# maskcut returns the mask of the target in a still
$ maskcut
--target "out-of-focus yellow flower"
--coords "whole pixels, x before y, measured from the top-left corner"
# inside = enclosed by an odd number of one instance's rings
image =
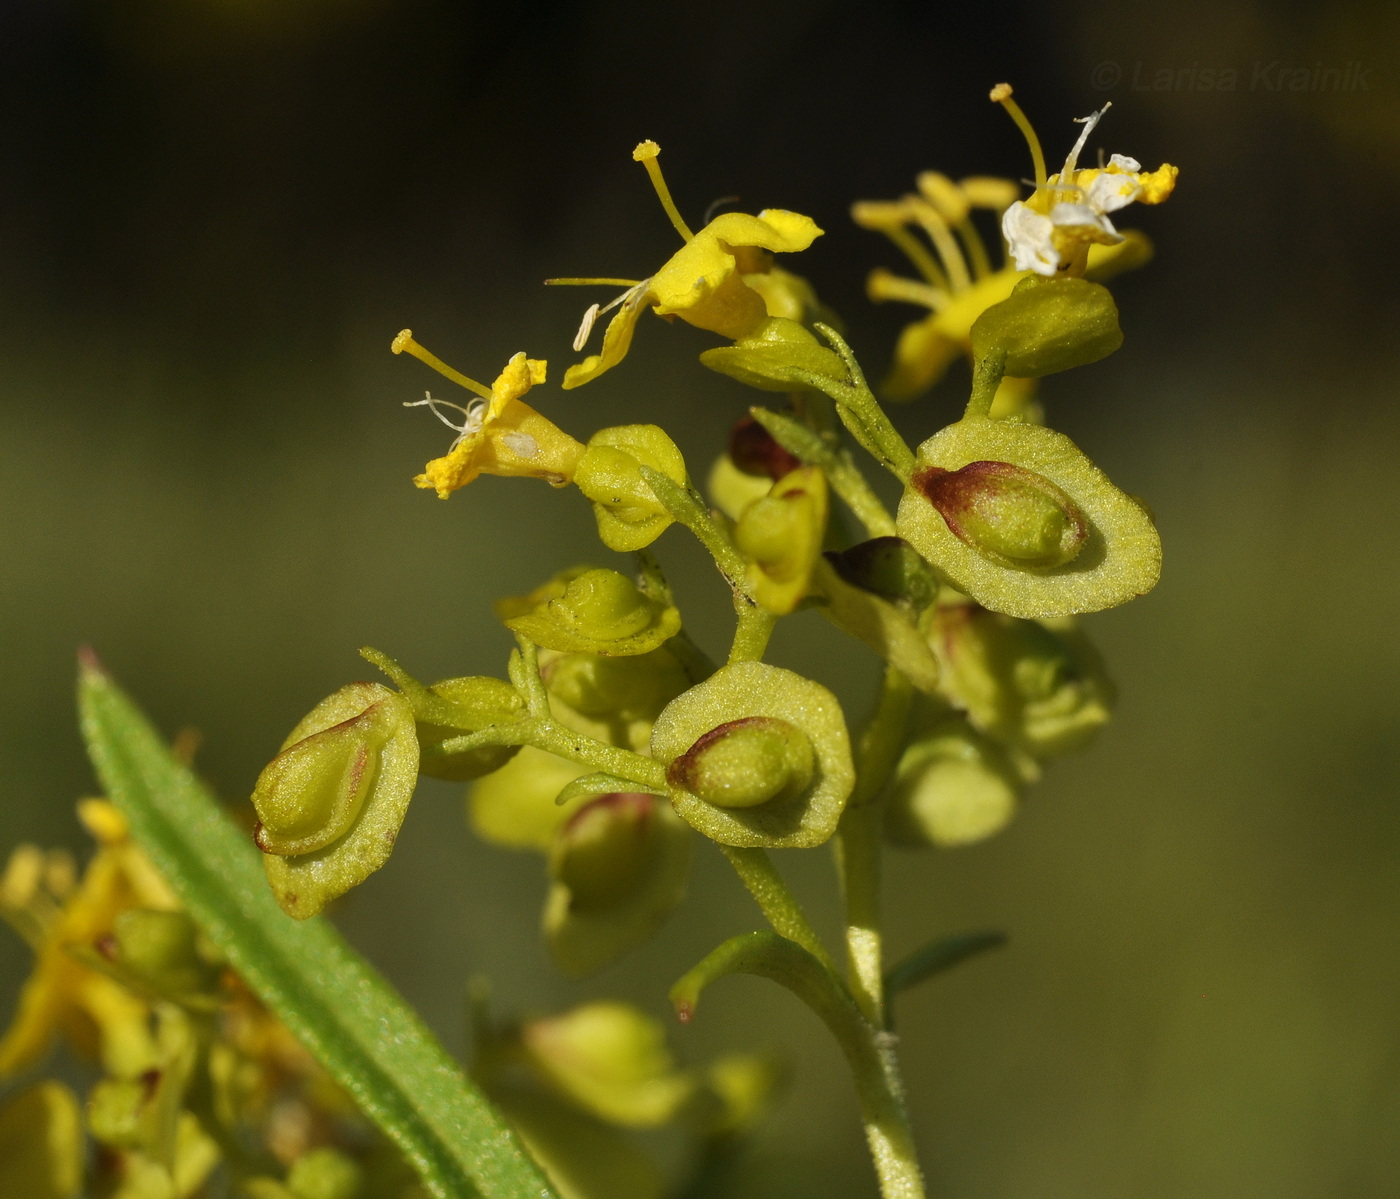
[[[606,306],[590,305],[573,346],[582,351],[597,317],[614,308],[619,309],[605,331],[601,352],[567,369],[562,387],[570,389],[592,380],[621,361],[629,349],[637,320],[647,306],[663,317],[678,317],[693,325],[735,340],[754,332],[769,314],[764,298],[744,278],[771,270],[771,253],[804,251],[823,232],[809,217],[782,209],[765,209],[756,216],[734,212],[719,215],[694,234],[679,216],[656,162],[660,147],[646,140],[634,150],[634,159],[645,164],[667,213],[686,243],[651,277],[638,281],[603,279],[554,279],[552,283],[610,283],[626,285],[628,289]]]
[[[0,1109],[0,1194],[21,1199],[75,1199],[82,1186],[83,1142],[81,1112],[76,1098],[66,1085],[46,1080],[11,1098]]]
[[[411,330],[403,330],[392,342],[393,353],[409,352],[479,397],[466,407],[430,397],[404,406],[426,406],[459,435],[445,456],[430,461],[414,482],[420,488],[435,490],[442,499],[484,474],[538,478],[560,487],[570,482],[584,446],[520,399],[536,384],[545,382],[547,362],[528,358],[523,352],[514,355],[489,389],[447,366],[413,340]],[[459,424],[440,411],[444,408],[456,409],[464,418]]]
[[[79,816],[99,842],[99,850],[76,885],[62,859],[25,845],[14,851],[0,885],[0,913],[29,941],[36,954],[35,966],[21,993],[17,1011],[0,1044],[0,1078],[21,1070],[40,1060],[60,1033],[66,1035],[81,1054],[100,1059],[110,1073],[128,1076],[145,1068],[154,1055],[146,1003],[104,974],[84,964],[72,950],[93,950],[111,934],[117,914],[131,907],[173,910],[179,906],[173,893],[129,837],[124,817],[107,801],[91,799],[79,803]]]
[[[852,217],[858,225],[885,234],[903,251],[921,277],[916,281],[879,268],[868,277],[867,292],[872,300],[910,303],[929,309],[928,315],[907,325],[901,333],[883,389],[892,400],[915,399],[939,380],[951,363],[970,354],[970,327],[991,306],[1008,298],[1023,269],[1009,260],[994,269],[971,212],[988,208],[1001,220],[1016,204],[1017,184],[1007,179],[972,177],[956,182],[937,172],[925,171],[917,177],[917,191],[894,201],[861,201],[852,206]],[[1129,230],[1118,236],[1112,244],[1094,244],[1087,250],[1086,273],[1097,281],[1148,261],[1152,248],[1145,235]],[[1033,387],[1020,380],[1006,379],[993,411],[996,416],[1033,415]]]

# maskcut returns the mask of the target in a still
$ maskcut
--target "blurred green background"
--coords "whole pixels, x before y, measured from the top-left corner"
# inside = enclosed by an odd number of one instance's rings
[[[1007,834],[969,851],[892,858],[889,942],[897,954],[940,932],[1002,927],[1011,945],[902,1000],[899,1026],[917,1127],[936,1194],[984,1199],[1390,1197],[1400,1166],[1400,813],[1397,809],[1397,482],[1396,191],[1400,184],[1400,15],[1388,4],[932,5],[883,2],[465,3],[436,0],[11,0],[0,7],[0,633],[0,795],[4,839],[82,845],[71,803],[92,786],[72,718],[73,652],[88,642],[167,729],[200,728],[202,769],[227,797],[242,796],[292,723],[327,691],[367,673],[354,648],[377,643],[425,677],[502,671],[508,641],[488,605],[593,552],[592,518],[575,495],[492,477],[441,504],[409,479],[447,440],[427,414],[400,408],[435,380],[387,346],[403,325],[456,366],[488,380],[514,350],[549,357],[557,381],[585,298],[539,287],[549,274],[646,274],[675,240],[629,150],[643,136],[661,142],[670,184],[692,219],[719,195],[811,213],[829,233],[800,261],[877,373],[906,314],[863,300],[864,271],[897,256],[846,217],[851,199],[898,196],[919,170],[1026,175],[1024,146],[985,91],[1008,78],[1056,157],[1073,137],[1069,118],[1115,101],[1098,139],[1109,149],[1183,167],[1170,204],[1130,215],[1158,241],[1158,261],[1116,285],[1128,341],[1120,355],[1046,384],[1049,417],[1158,514],[1168,559],[1151,597],[1088,622],[1123,691],[1118,718],[1092,750],[1055,767]],[[542,863],[473,842],[455,785],[425,783],[389,866],[340,907],[336,920],[460,1051],[466,979],[490,975],[502,1007],[535,1011],[620,993],[661,1014],[670,980],[719,940],[758,919],[717,854],[703,853],[690,901],[655,944],[583,985],[553,973],[534,934],[544,886]],[[781,1046],[795,1063],[794,1086],[753,1147],[744,1195],[830,1197],[875,1193],[844,1068],[813,1017],[767,983],[733,980],[674,1039],[692,1061],[727,1046]],[[750,396],[694,364],[706,335],[647,320],[625,366],[579,392],[546,391],[539,405],[576,435],[626,420],[666,424],[700,473]],[[781,630],[775,656],[839,689],[855,719],[871,696],[874,663],[808,615]],[[730,621],[716,576],[678,532],[659,545],[697,639],[721,650]],[[819,850],[781,861],[834,934],[829,858]],[[898,419],[918,439],[956,415],[957,379]],[[1282,69],[1353,65],[1345,91],[1290,90]],[[0,938],[0,990],[13,995],[28,955],[11,935]],[[1237,70],[1235,91],[1205,90],[1203,68]]]

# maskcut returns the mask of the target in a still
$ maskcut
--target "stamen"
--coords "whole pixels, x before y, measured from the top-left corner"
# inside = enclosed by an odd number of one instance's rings
[[[702,221],[703,225],[708,225],[718,209],[727,205],[739,202],[742,198],[738,195],[731,195],[718,198],[712,201],[705,211]]]
[[[634,160],[642,163],[647,171],[654,188],[672,224],[687,243],[693,240],[694,235],[681,216],[672,198],[657,161],[660,151],[659,145],[653,141],[647,140],[638,144],[633,153]]]
[[[447,378],[486,400],[491,399],[491,389],[448,366],[414,340],[410,329],[404,329],[395,338],[391,344],[392,353],[398,354],[406,351],[434,369]]]
[[[953,235],[939,212],[929,203],[910,197],[909,206],[916,219],[930,239],[941,258],[951,289],[955,292],[965,290],[971,283],[966,262]]]
[[[633,287],[642,281],[628,279],[605,277],[557,277],[543,280],[545,285],[599,285]]]
[[[1021,131],[1027,142],[1032,157],[1037,187],[1043,187],[1047,179],[1044,156],[1039,140],[1032,126],[1019,106],[1012,98],[1012,86],[1008,83],[1000,83],[991,90],[989,99],[1002,105]]]
[[[1084,118],[1074,118],[1075,122],[1084,126],[1079,137],[1072,148],[1066,160],[1065,167],[1061,174],[1061,182],[1070,182],[1070,176],[1076,167],[1078,155],[1083,149],[1090,134],[1111,106],[1112,102],[1108,101],[1100,110]]]
[[[595,302],[588,307],[585,311],[580,325],[572,344],[572,349],[576,352],[582,351],[590,335],[599,312],[599,305]]]
[[[449,452],[466,439],[480,432],[484,425],[488,404],[484,399],[474,400],[466,407],[447,401],[442,401],[432,397],[429,392],[425,392],[425,400],[402,403],[406,407],[428,406],[433,414],[444,424],[459,435],[449,448]],[[465,419],[459,426],[438,410],[442,407],[452,408],[463,414]]]

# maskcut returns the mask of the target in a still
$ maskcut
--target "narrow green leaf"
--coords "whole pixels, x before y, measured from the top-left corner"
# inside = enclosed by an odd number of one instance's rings
[[[885,975],[884,987],[887,998],[891,998],[900,991],[908,989],[977,955],[1005,944],[1008,938],[1001,932],[975,932],[948,936],[925,945],[891,968]]]
[[[187,768],[177,762],[152,726],[127,696],[97,667],[85,663],[78,692],[83,732],[99,777],[109,797],[129,820],[134,836],[237,971],[415,1166],[429,1192],[439,1199],[549,1199],[553,1193],[508,1126],[390,985],[319,916],[300,923],[281,913],[267,886],[257,850]]]

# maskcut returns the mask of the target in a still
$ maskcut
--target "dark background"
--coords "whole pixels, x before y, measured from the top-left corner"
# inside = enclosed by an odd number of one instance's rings
[[[520,348],[562,370],[585,297],[538,286],[547,274],[646,275],[675,245],[630,148],[649,136],[692,223],[714,196],[810,212],[828,234],[794,263],[846,317],[854,346],[876,374],[907,312],[869,306],[863,274],[897,255],[846,217],[851,199],[898,196],[920,169],[1026,176],[1025,147],[986,89],[1009,78],[1055,159],[1074,137],[1070,119],[1114,100],[1095,144],[1183,170],[1169,205],[1122,214],[1157,240],[1158,261],[1116,285],[1128,342],[1115,358],[1046,383],[1050,419],[1158,514],[1168,558],[1152,597],[1087,622],[1123,689],[1118,718],[1091,751],[1054,767],[1009,832],[979,848],[891,860],[890,944],[897,954],[938,932],[1000,926],[1011,947],[901,1001],[900,1027],[915,1119],[936,1194],[984,1199],[1289,1199],[1392,1195],[1400,1159],[1400,821],[1397,817],[1396,681],[1396,194],[1400,179],[1400,9],[1378,5],[734,3],[470,4],[431,0],[11,0],[0,6],[0,731],[2,840],[82,845],[71,802],[92,786],[70,710],[74,648],[89,642],[166,728],[203,729],[202,770],[230,798],[243,795],[286,731],[323,693],[367,673],[354,648],[377,643],[424,676],[502,672],[508,642],[488,606],[592,552],[592,518],[574,494],[492,477],[441,504],[409,480],[448,440],[428,415],[401,409],[435,380],[387,346],[403,325],[454,365],[487,380]],[[663,1014],[665,987],[708,947],[758,920],[717,854],[703,852],[691,901],[653,946],[582,986],[553,974],[536,939],[542,864],[470,840],[456,786],[424,784],[390,865],[341,906],[337,921],[460,1050],[466,978],[489,974],[503,1007],[538,1010],[619,993]],[[675,1042],[691,1061],[729,1046],[780,1045],[795,1061],[795,1086],[755,1144],[748,1195],[845,1196],[874,1193],[844,1068],[814,1019],[766,983],[731,980]],[[707,335],[646,319],[626,365],[578,392],[540,391],[540,407],[581,438],[608,422],[662,422],[701,474],[750,394],[693,363]],[[836,686],[857,719],[872,692],[873,662],[806,616],[781,629],[775,657]],[[730,622],[713,572],[678,532],[659,543],[696,637],[718,652]],[[830,863],[822,850],[782,860],[834,933]],[[919,439],[956,415],[963,383],[959,378],[898,418]],[[1348,91],[1276,91],[1283,67],[1347,69]],[[27,970],[27,951],[6,935],[0,961],[7,994]],[[1237,70],[1235,91],[1203,90],[1205,68]]]

